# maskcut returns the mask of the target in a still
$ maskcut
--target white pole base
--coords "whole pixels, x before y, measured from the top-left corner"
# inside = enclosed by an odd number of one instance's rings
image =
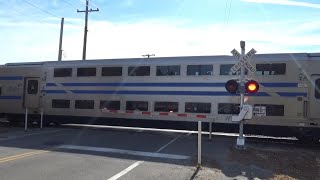
[[[237,138],[237,142],[236,147],[238,149],[246,149],[245,144],[245,137],[243,136],[242,138],[240,137]]]
[[[202,122],[200,121],[198,121],[198,166],[201,166],[201,156],[202,148],[201,150],[202,146],[201,148],[202,143],[201,145],[202,141],[201,143],[202,128]]]

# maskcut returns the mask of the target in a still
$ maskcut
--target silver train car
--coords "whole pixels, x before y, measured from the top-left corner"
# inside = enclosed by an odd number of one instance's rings
[[[238,125],[231,121],[231,116],[239,113],[239,96],[227,93],[224,83],[231,79],[239,79],[239,73],[231,73],[230,68],[237,62],[233,56],[191,56],[189,57],[168,57],[96,60],[79,61],[54,61],[34,63],[11,63],[0,66],[0,114],[8,118],[10,122],[22,121],[27,108],[32,120],[39,121],[39,113],[43,110],[45,123],[65,123],[77,121],[84,123],[104,123],[123,121],[132,124],[143,122],[153,125],[160,121],[164,124],[172,122],[180,122],[180,125],[199,121],[212,122],[215,128],[222,124],[229,127]],[[285,133],[293,133],[301,139],[313,138],[319,138],[320,120],[320,53],[289,53],[287,54],[261,54],[255,55],[251,62],[257,69],[256,73],[246,72],[248,79],[253,79],[259,82],[260,88],[258,92],[245,97],[246,103],[254,106],[254,115],[253,119],[245,121],[246,127],[250,127],[258,133],[263,133],[262,127],[269,127],[272,133],[277,129]]]

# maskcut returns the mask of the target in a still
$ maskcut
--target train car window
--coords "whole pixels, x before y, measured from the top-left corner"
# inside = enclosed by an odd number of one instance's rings
[[[211,103],[201,103],[187,102],[185,105],[185,112],[192,113],[210,113],[211,111]]]
[[[315,82],[315,97],[318,99],[320,99],[320,79],[317,79]]]
[[[128,68],[128,76],[150,76],[150,66],[131,66],[129,67]]]
[[[75,100],[75,109],[94,109],[94,100]]]
[[[235,65],[233,64],[221,64],[220,67],[220,75],[240,75],[240,68],[237,72],[233,73],[229,70]],[[248,71],[246,68],[245,70],[245,75],[249,74],[248,73]]]
[[[256,70],[256,75],[284,75],[286,72],[286,64],[284,63],[275,63],[271,64],[256,64],[256,66],[257,72]]]
[[[28,84],[27,93],[30,94],[37,94],[38,92],[38,80],[28,80]]]
[[[188,65],[187,68],[187,75],[213,75],[213,65]]]
[[[101,77],[102,76],[122,76],[122,67],[102,67]]]
[[[240,104],[228,103],[219,103],[218,106],[218,114],[239,114],[240,112]]]
[[[284,63],[279,63],[277,64],[271,64],[271,70],[270,74],[275,75],[284,75],[286,72],[286,64]]]
[[[111,101],[103,100],[101,101],[100,102],[100,109],[116,110],[120,110],[120,101]]]
[[[96,68],[77,68],[77,75],[78,77],[91,76],[96,76]]]
[[[52,108],[70,108],[70,100],[58,99],[53,99],[52,102]]]
[[[126,110],[133,110],[144,111],[148,111],[148,102],[144,101],[127,101],[126,104]]]
[[[54,77],[71,77],[72,75],[72,68],[55,68],[54,71]]]
[[[176,76],[180,75],[180,67],[179,65],[175,65],[173,66],[157,66],[157,68],[156,75],[159,76]]]
[[[266,116],[284,116],[284,105],[280,105],[266,104],[256,104],[253,106],[257,107],[262,106],[266,107]]]
[[[178,112],[178,102],[155,102],[154,111],[159,112]]]

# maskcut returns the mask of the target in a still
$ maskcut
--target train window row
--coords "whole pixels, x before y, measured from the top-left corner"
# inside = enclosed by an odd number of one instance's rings
[[[220,66],[220,75],[240,75],[240,70],[236,71],[238,72],[233,73],[229,70],[235,65],[233,64],[223,64],[221,65]],[[245,75],[249,74],[248,73],[248,69],[245,69]]]
[[[72,68],[55,68],[54,71],[54,77],[71,77],[72,75]]]
[[[286,71],[286,63],[273,63],[271,64],[256,64],[256,75],[284,75]],[[187,75],[192,76],[213,75],[213,65],[187,65]],[[171,65],[169,66],[156,66],[156,76],[180,76],[181,66],[179,65]],[[150,71],[150,66],[128,66],[128,76],[150,76],[151,72]],[[102,67],[101,76],[123,76],[123,67],[119,66],[113,67]],[[77,68],[77,77],[84,77],[97,76],[96,72],[96,68],[92,67],[87,68]],[[54,77],[72,77],[72,68],[54,68]],[[240,71],[233,73],[230,70],[233,64],[220,64],[220,75],[239,75]],[[245,74],[248,74],[248,71],[246,69]]]
[[[275,63],[273,64],[257,64],[256,67],[256,75],[281,75],[285,74],[286,70],[286,64],[284,63]]]
[[[253,106],[257,107],[258,106],[262,106],[266,107],[266,116],[284,116],[284,106],[282,105],[278,105],[262,104],[256,104]]]
[[[52,102],[52,108],[70,108],[70,100],[57,99],[53,99]]]
[[[156,71],[156,75],[159,76],[175,76],[180,75],[180,67],[179,65],[175,65],[173,66],[157,66]]]
[[[213,65],[187,65],[187,75],[213,75]]]
[[[185,102],[185,112],[188,113],[207,113],[207,114],[211,113],[211,103],[207,103]],[[178,112],[178,102],[154,102],[154,112]],[[240,110],[240,105],[233,103],[218,103],[218,114],[239,114]],[[266,107],[266,116],[284,116],[284,105],[260,104],[256,104],[253,106],[262,106]],[[126,101],[126,110],[148,111],[148,101]],[[120,101],[116,101],[100,100],[100,109],[116,110],[120,110]],[[75,100],[75,109],[94,109],[94,100]],[[70,100],[58,99],[52,99],[52,108],[70,108]]]
[[[263,104],[255,104],[254,107],[265,107],[266,109],[266,116],[284,116],[284,105]],[[240,113],[240,104],[228,103],[219,103],[218,106],[218,114],[231,114],[236,115]]]
[[[211,108],[211,104],[209,103],[186,103],[185,108],[185,112],[198,113],[210,113]],[[159,112],[178,112],[178,102],[155,102],[154,107],[154,111]],[[126,110],[148,111],[148,102],[146,101],[127,101],[126,104]],[[100,103],[100,109],[104,109],[105,108],[111,110],[120,110],[120,101],[113,101],[101,100]],[[94,109],[94,100],[75,100],[75,109]],[[57,99],[53,99],[52,102],[52,108],[70,108],[70,100]]]

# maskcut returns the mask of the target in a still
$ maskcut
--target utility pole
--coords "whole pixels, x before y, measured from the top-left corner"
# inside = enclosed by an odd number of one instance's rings
[[[155,56],[155,54],[147,54],[145,55],[141,55],[144,57],[150,58],[151,56]]]
[[[64,18],[62,18],[61,21],[60,35],[59,44],[58,59],[58,61],[61,61],[62,59],[62,46],[63,32],[64,22]]]
[[[84,11],[77,10],[78,14],[80,12],[85,12],[85,21],[84,36],[83,52],[82,60],[86,60],[86,49],[87,39],[87,35],[88,27],[87,29],[88,23],[88,13],[90,12],[99,11],[99,9],[98,8],[93,10],[93,9],[90,8],[89,10],[89,0],[86,0],[86,10]]]

